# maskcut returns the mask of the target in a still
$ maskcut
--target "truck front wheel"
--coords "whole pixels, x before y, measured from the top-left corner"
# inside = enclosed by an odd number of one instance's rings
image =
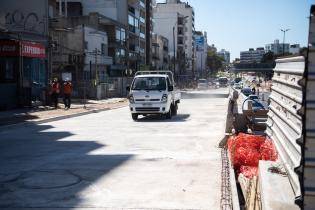
[[[166,119],[171,119],[172,117],[172,106],[173,108],[172,104],[171,106],[168,113],[166,113]]]
[[[135,121],[139,120],[138,119],[138,114],[132,114],[132,119]]]
[[[174,103],[176,104],[172,106],[173,111],[172,109],[172,111],[174,116],[178,115],[177,114],[178,107],[178,103]]]

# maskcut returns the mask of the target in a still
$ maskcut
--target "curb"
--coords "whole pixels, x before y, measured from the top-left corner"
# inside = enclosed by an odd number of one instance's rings
[[[121,106],[110,108],[94,109],[92,110],[79,113],[77,113],[61,116],[53,117],[36,121],[34,121],[20,122],[8,125],[0,126],[0,130],[14,128],[12,127],[23,126],[27,126],[36,124],[36,125],[40,124],[47,123],[55,121],[77,117],[91,114],[96,113],[122,108],[128,106],[126,105],[122,106]]]

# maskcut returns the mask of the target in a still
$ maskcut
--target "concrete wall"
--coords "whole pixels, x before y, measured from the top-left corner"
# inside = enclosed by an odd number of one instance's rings
[[[46,36],[48,33],[48,0],[26,0],[28,1],[14,0],[6,1],[2,0],[0,8],[0,23],[1,27],[5,26],[9,31],[18,32],[30,32],[36,35],[42,36]],[[43,41],[47,40],[45,37]]]
[[[107,33],[88,27],[84,27],[84,39],[86,43],[85,53],[88,55],[85,58],[85,64],[89,64],[91,60],[92,64],[95,64],[95,56],[91,53],[96,51],[94,50],[97,49],[98,53],[97,59],[97,63],[103,65],[108,65],[112,64],[111,59],[108,58],[108,40]],[[101,51],[101,45],[104,44],[107,52],[103,55],[100,55]]]
[[[128,8],[127,0],[68,0],[68,2],[80,2],[82,3],[83,11],[83,15],[88,15],[88,14],[93,12],[97,12],[102,15],[108,17],[121,23],[126,25],[127,24],[128,16],[127,14]]]

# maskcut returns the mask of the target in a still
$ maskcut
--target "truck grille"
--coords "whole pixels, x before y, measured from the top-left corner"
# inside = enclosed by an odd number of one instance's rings
[[[143,112],[141,111],[146,112],[159,112],[160,110],[160,108],[158,107],[137,107],[135,110],[139,112]]]
[[[142,102],[147,101],[151,101],[156,102],[161,100],[159,99],[137,99],[134,101]]]

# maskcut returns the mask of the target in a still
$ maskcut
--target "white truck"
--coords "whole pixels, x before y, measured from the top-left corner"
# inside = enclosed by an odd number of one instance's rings
[[[133,120],[137,120],[139,115],[157,114],[161,116],[165,116],[167,119],[171,119],[172,116],[177,114],[178,104],[180,101],[181,96],[180,92],[175,88],[175,84],[173,74],[171,71],[140,71],[136,73],[136,74],[130,87],[127,87],[129,101],[129,106]]]

